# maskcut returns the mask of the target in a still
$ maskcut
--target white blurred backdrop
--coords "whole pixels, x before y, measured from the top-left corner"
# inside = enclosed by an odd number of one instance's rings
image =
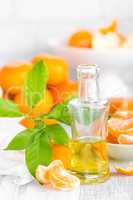
[[[61,36],[75,30],[82,28],[91,28],[95,30],[99,27],[107,24],[113,19],[117,19],[119,26],[119,30],[124,33],[133,32],[133,0],[80,0],[0,0],[0,65],[3,65],[4,63],[18,59],[30,59],[35,53],[46,52],[46,42],[48,38],[57,36]],[[133,69],[130,74],[130,71],[126,76],[133,74]]]
[[[133,31],[133,27],[132,23],[133,17],[133,0],[82,0],[84,1],[78,0],[0,0],[0,55],[3,54],[12,52],[12,54],[18,52],[25,53],[26,51],[30,54],[40,51],[44,49],[45,41],[48,37],[60,35],[74,29],[82,28],[83,27],[96,28],[102,25],[106,24],[112,19],[117,18],[119,22],[119,27],[121,31],[128,32]]]

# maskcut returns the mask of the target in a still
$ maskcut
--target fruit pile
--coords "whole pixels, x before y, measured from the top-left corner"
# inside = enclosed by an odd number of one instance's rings
[[[125,144],[133,144],[133,99],[116,98],[112,98],[110,101],[110,118],[108,121],[108,134],[107,141],[112,143]]]
[[[21,109],[21,111],[27,113],[28,111],[28,107],[24,99],[23,90],[23,84],[27,74],[32,68],[33,64],[37,63],[39,60],[43,60],[47,66],[48,68],[48,82],[46,92],[44,96],[44,99],[39,102],[38,103],[34,109],[32,110],[31,115],[35,117],[43,113],[45,113],[49,112],[54,105],[59,103],[65,99],[70,93],[76,92],[77,88],[77,83],[74,81],[69,81],[68,66],[67,64],[62,58],[48,55],[41,54],[34,57],[31,62],[18,62],[10,64],[6,64],[0,71],[0,86],[1,86],[3,90],[4,98],[10,99],[14,101],[18,104]]]
[[[116,20],[114,20],[109,26],[100,28],[99,30],[95,31],[88,30],[86,29],[78,31],[74,33],[69,37],[67,44],[72,47],[85,48],[103,49],[122,48],[133,48],[133,34],[131,34],[128,36],[127,37],[123,34],[118,31],[118,25]]]
[[[48,55],[41,54],[34,57],[31,62],[18,62],[14,64],[9,64],[4,66],[0,71],[0,79],[1,91],[3,94],[0,99],[0,117],[21,117],[20,123],[26,128],[17,134],[10,142],[6,148],[6,150],[24,150],[25,156],[25,162],[28,169],[31,175],[35,177],[36,168],[40,165],[47,166],[54,160],[59,160],[63,163],[62,165],[66,168],[68,168],[70,160],[70,151],[68,147],[69,138],[66,130],[62,127],[61,123],[65,124],[70,125],[70,116],[68,110],[68,103],[70,99],[74,97],[77,90],[77,82],[69,80],[68,66],[62,58]],[[65,179],[66,180],[68,175],[66,173]]]

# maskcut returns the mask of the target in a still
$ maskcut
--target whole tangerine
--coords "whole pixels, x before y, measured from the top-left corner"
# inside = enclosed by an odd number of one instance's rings
[[[32,63],[35,63],[41,60],[43,60],[46,64],[48,68],[48,74],[49,72],[48,79],[48,84],[52,85],[56,85],[61,83],[65,81],[64,80],[68,79],[68,66],[66,62],[65,62],[63,58],[55,56],[48,55],[42,54],[38,54],[40,55],[36,55],[32,60]]]

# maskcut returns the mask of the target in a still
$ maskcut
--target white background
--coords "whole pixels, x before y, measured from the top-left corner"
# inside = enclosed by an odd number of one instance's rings
[[[89,27],[96,28],[100,26],[108,23],[111,19],[116,18],[119,20],[119,27],[123,32],[133,31],[132,18],[133,20],[133,0],[0,0],[0,53],[15,52],[26,52],[33,53],[41,51],[44,48],[45,40],[49,37],[57,35],[68,32],[72,29],[76,29],[84,27]]]

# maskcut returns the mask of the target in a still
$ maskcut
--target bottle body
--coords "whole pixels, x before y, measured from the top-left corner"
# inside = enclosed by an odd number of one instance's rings
[[[108,113],[108,101],[99,99],[98,94],[93,93],[89,90],[90,97],[88,94],[88,88],[89,86],[87,81],[84,89],[80,84],[80,89],[82,88],[83,92],[81,91],[79,92],[80,96],[76,99],[72,100],[69,105],[69,108],[71,116],[71,121],[72,137],[70,142],[69,147],[71,151],[71,156],[70,169],[75,175],[79,177],[82,183],[91,183],[104,182],[109,176],[109,164],[107,150],[107,145],[105,140],[107,132],[107,126],[106,128],[107,123]],[[91,86],[94,85],[96,93],[97,89],[96,84],[93,82]],[[82,83],[85,81],[81,81]]]

